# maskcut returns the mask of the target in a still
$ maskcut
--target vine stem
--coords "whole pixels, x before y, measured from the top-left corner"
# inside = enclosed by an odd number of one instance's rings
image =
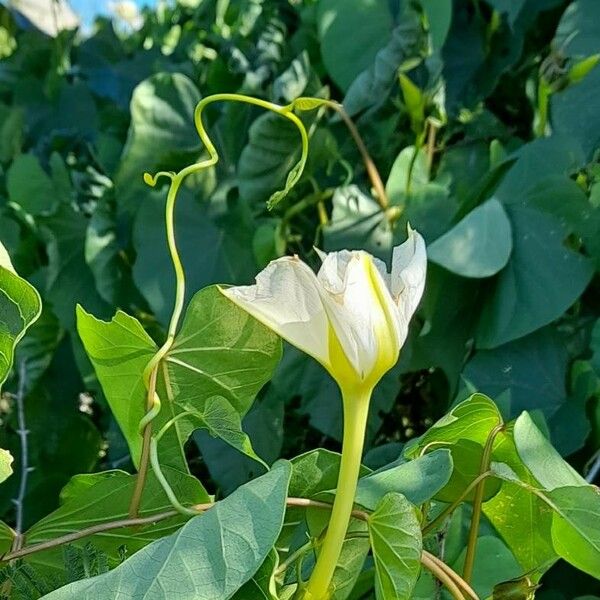
[[[471,581],[474,565],[475,554],[481,516],[484,491],[485,489],[485,478],[482,478],[477,485],[473,501],[473,511],[466,552],[463,573],[463,578],[468,584]],[[493,447],[496,437],[504,428],[504,423],[500,423],[493,428],[488,436],[483,450],[480,468],[480,475],[489,471]]]
[[[13,551],[1,556],[0,561],[5,562],[75,541],[96,534],[115,529],[153,524],[172,517],[181,515],[176,509],[172,509],[144,517],[121,519],[97,524],[84,529]],[[286,502],[287,507],[314,508],[332,510],[332,504],[299,497],[287,497]],[[193,509],[196,516],[216,506],[218,502],[193,505],[190,509]],[[354,510],[351,515],[366,522],[369,515],[364,511]]]
[[[452,596],[454,600],[465,600],[465,597],[456,583],[453,578],[432,559],[432,555],[426,552],[423,552],[421,558],[422,565],[434,575],[446,588]]]
[[[152,423],[148,422],[143,429],[143,439],[139,467],[134,490],[130,501],[129,512],[129,516],[132,520],[138,516],[142,496],[148,472],[150,453],[150,444],[152,436]],[[150,378],[147,395],[148,401],[148,411],[152,410],[156,386],[158,367],[158,363],[150,374]]]
[[[341,551],[353,509],[355,494],[360,471],[365,432],[368,415],[371,390],[360,390],[349,394],[343,392],[344,418],[344,428],[341,459],[336,494],[326,534],[314,568],[305,588],[303,599],[308,600],[325,600],[330,597],[330,585]]]
[[[26,361],[22,360],[19,365],[19,382],[17,392],[15,396],[15,401],[17,408],[17,418],[18,426],[17,433],[19,437],[21,454],[20,479],[17,497],[12,500],[15,506],[15,537],[13,543],[12,549],[17,550],[21,547],[23,540],[24,501],[26,493],[29,473],[33,470],[29,465],[28,439],[29,431],[26,426],[26,422],[24,402],[26,379]]]
[[[343,120],[355,142],[364,163],[366,170],[376,194],[376,198],[382,209],[388,208],[389,204],[389,200],[380,174],[355,124],[342,105],[334,101],[326,100],[323,103],[337,112]]]
[[[149,362],[144,371],[143,377],[147,392],[147,412],[140,421],[139,428],[142,435],[142,446],[136,483],[129,507],[129,517],[137,518],[149,468],[154,454],[154,469],[160,481],[167,484],[165,488],[168,494],[170,488],[160,469],[156,448],[152,449],[152,422],[160,412],[161,402],[156,390],[156,379],[161,360],[165,357],[173,344],[184,307],[185,297],[185,272],[177,249],[175,231],[175,206],[179,189],[186,176],[214,165],[218,162],[219,156],[203,124],[202,113],[206,106],[217,101],[237,101],[255,105],[277,113],[293,122],[299,130],[302,143],[302,152],[293,183],[299,178],[305,166],[308,154],[308,135],[301,120],[292,112],[295,105],[282,106],[262,100],[237,94],[216,94],[202,99],[195,108],[194,121],[198,134],[208,153],[209,158],[186,167],[177,173],[161,171],[153,175],[144,173],[144,182],[153,188],[161,177],[169,178],[170,182],[165,209],[165,216],[167,243],[176,278],[176,288],[174,306],[169,325],[166,341]],[[183,508],[175,498],[174,506],[181,510]]]

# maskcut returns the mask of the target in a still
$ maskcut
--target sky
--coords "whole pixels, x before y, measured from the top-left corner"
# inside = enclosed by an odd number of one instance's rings
[[[73,9],[78,13],[84,25],[90,25],[93,21],[96,14],[104,14],[108,12],[109,0],[68,0]],[[135,0],[139,7],[156,5],[156,0]]]

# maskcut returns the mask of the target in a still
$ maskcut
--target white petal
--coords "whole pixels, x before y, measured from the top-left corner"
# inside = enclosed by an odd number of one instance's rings
[[[319,284],[313,271],[304,263],[296,257],[283,257],[270,263],[264,270],[256,276],[256,285],[221,288],[222,293],[239,306],[293,345],[325,365],[329,365],[328,321],[318,288]]]
[[[381,303],[374,290],[368,264],[374,258],[364,252],[344,250],[327,255],[317,276],[322,286],[327,313],[348,360],[360,377],[366,377],[375,365],[379,355],[379,342],[377,334],[382,328],[389,331],[389,324],[386,320]],[[376,283],[391,305],[392,301],[385,281],[381,275],[381,264],[376,266],[377,272],[382,279]],[[389,335],[396,336],[394,323]],[[392,309],[397,312],[396,306]]]
[[[408,239],[401,245],[394,248],[392,257],[391,288],[393,298],[408,327],[408,322],[414,313],[421,299],[424,290],[427,266],[425,243],[421,235],[408,226]]]

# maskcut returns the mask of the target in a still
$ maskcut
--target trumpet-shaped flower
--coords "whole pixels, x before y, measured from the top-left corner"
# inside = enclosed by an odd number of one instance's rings
[[[297,257],[284,257],[271,262],[257,277],[255,285],[224,288],[222,292],[231,300],[293,345],[313,357],[325,367],[343,389],[355,388],[372,389],[384,373],[396,363],[402,346],[407,336],[409,321],[417,307],[423,292],[426,272],[426,253],[423,238],[415,231],[409,228],[407,241],[394,249],[390,274],[383,262],[362,251],[341,251],[328,254],[318,251],[323,264],[316,274]]]

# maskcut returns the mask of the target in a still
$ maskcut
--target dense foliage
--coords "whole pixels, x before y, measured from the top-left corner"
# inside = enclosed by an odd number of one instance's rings
[[[248,284],[272,258],[295,253],[317,267],[315,249],[362,248],[387,262],[409,223],[426,237],[429,265],[425,295],[398,364],[384,376],[373,397],[358,503],[371,513],[368,525],[354,518],[337,577],[336,598],[449,598],[418,563],[422,547],[461,572],[476,495],[470,487],[485,461],[493,474],[484,485],[473,585],[480,598],[533,598],[547,599],[600,598],[600,495],[584,479],[599,481],[596,458],[600,444],[600,163],[600,111],[600,4],[595,0],[419,0],[183,1],[146,14],[142,29],[131,33],[100,20],[89,38],[67,31],[55,38],[17,29],[8,12],[0,7],[0,234],[16,274],[0,249],[0,380],[2,389],[0,446],[14,455],[13,474],[0,485],[0,547],[4,553],[128,516],[142,441],[138,425],[145,412],[144,369],[165,338],[175,299],[175,276],[166,244],[164,210],[167,185],[147,186],[142,173],[181,169],[208,156],[194,126],[194,109],[200,99],[216,93],[240,93],[285,105],[305,96],[340,101],[345,113],[316,102],[297,112],[309,135],[309,158],[298,183],[279,196],[302,152],[298,130],[288,119],[245,102],[218,102],[205,109],[204,120],[220,161],[184,180],[174,214],[177,240],[187,276],[186,311],[157,389],[182,410],[197,411],[195,423],[167,430],[159,458],[178,499],[188,505],[226,498],[200,518],[174,514],[152,526],[112,530],[4,563],[1,592],[9,598],[38,598],[72,581],[105,574],[53,593],[50,598],[95,597],[142,572],[159,587],[182,578],[181,564],[191,557],[212,567],[183,581],[200,598],[275,598],[273,571],[283,599],[298,573],[310,572],[313,557],[283,565],[326,527],[326,511],[284,507],[286,495],[327,502],[335,487],[342,428],[342,408],[336,384],[312,359],[280,343],[276,336],[227,303],[211,283]],[[172,510],[158,480],[150,473],[141,502],[141,516]],[[218,375],[241,364],[255,369],[223,387]],[[447,522],[435,516],[461,498],[469,491]],[[218,557],[207,541],[223,535]],[[0,479],[11,472],[2,453]],[[245,514],[262,516],[257,530]],[[177,597],[147,589],[152,598]],[[390,523],[402,533],[388,539]],[[253,535],[251,549],[238,544]]]

